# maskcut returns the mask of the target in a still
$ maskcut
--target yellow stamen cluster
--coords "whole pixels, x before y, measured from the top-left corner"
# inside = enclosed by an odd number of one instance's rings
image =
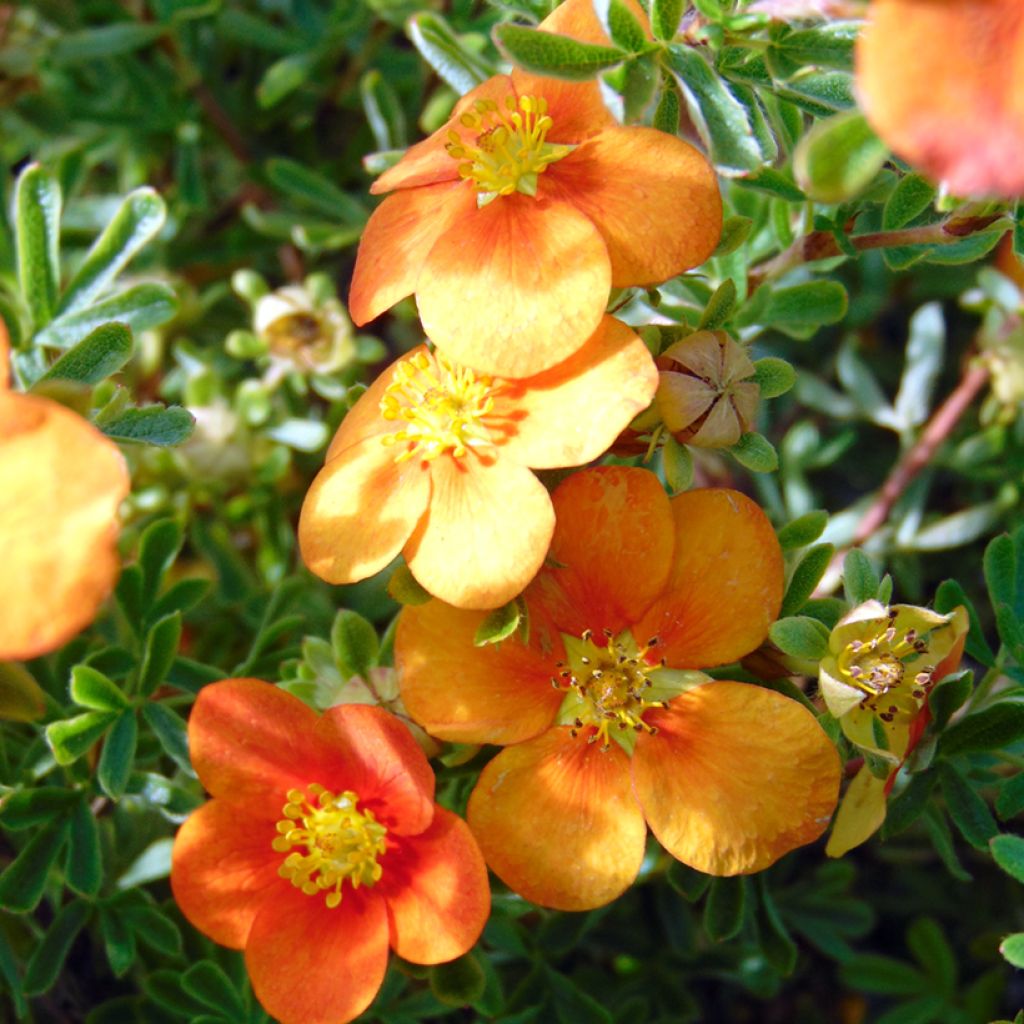
[[[490,377],[477,375],[470,369],[453,364],[438,353],[421,352],[411,358],[399,363],[380,403],[381,414],[385,420],[405,421],[402,429],[382,437],[385,446],[400,445],[406,446],[396,458],[397,463],[414,458],[432,460],[448,452],[456,458],[466,455],[469,449],[489,446],[493,441],[484,420],[493,409],[493,382]]]
[[[307,787],[312,799],[297,789],[289,790],[283,812],[285,818],[276,824],[278,835],[271,843],[275,851],[288,854],[278,872],[306,895],[324,894],[328,908],[336,908],[342,901],[342,886],[347,880],[352,887],[371,886],[381,878],[382,870],[378,860],[386,851],[386,827],[377,822],[371,810],[359,811],[357,795],[349,790],[336,795],[319,784],[311,784]]]
[[[653,735],[658,730],[644,721],[642,716],[648,709],[666,707],[666,702],[651,699],[651,672],[662,667],[662,662],[652,664],[646,656],[660,642],[656,636],[639,649],[628,631],[615,637],[610,630],[603,630],[605,647],[594,644],[592,630],[585,630],[580,638],[582,642],[569,648],[569,664],[559,663],[560,675],[552,678],[552,685],[560,689],[569,688],[574,696],[572,730],[574,737],[587,728],[595,729],[586,736],[589,743],[601,742],[601,750],[608,750],[612,739],[619,739],[623,733],[646,731]]]
[[[849,642],[837,658],[842,681],[866,694],[861,706],[875,713],[885,722],[891,722],[900,714],[914,715],[931,688],[933,666],[916,666],[920,669],[914,674],[912,687],[903,686],[908,662],[916,660],[927,650],[927,645],[912,627],[899,635],[894,624],[897,612],[890,611],[887,625],[873,636],[866,639],[855,639]]]
[[[446,148],[450,156],[459,161],[459,174],[465,180],[472,182],[482,197],[507,196],[517,191],[532,196],[536,194],[538,177],[549,165],[565,156],[573,147],[546,143],[546,136],[552,125],[545,99],[536,97],[508,95],[503,109],[494,100],[478,99],[460,118],[460,124],[475,133],[471,141],[454,129],[449,130]]]

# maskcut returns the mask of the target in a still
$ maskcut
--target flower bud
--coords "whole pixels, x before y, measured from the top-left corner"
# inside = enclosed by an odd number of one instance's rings
[[[256,303],[254,311],[254,331],[267,345],[272,357],[291,364],[301,372],[331,373],[356,360],[357,351],[351,323],[340,302],[335,297],[318,302],[305,286],[289,285],[261,297]]]

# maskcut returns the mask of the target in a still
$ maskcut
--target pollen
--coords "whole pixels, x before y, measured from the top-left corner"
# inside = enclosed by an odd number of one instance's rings
[[[531,196],[536,194],[538,176],[551,164],[568,154],[573,147],[548,143],[545,139],[553,124],[545,99],[537,97],[508,95],[503,106],[492,100],[479,98],[460,119],[461,128],[469,130],[469,136],[451,128],[448,134],[447,153],[459,162],[459,176],[473,184],[479,194],[478,201],[481,206],[497,197],[519,192]]]
[[[420,352],[411,358],[399,363],[380,403],[380,411],[384,419],[402,424],[400,429],[382,437],[382,444],[401,448],[395,462],[417,458],[429,461],[445,454],[458,458],[464,457],[469,450],[488,447],[494,443],[486,421],[493,408],[495,385],[490,377],[478,375],[468,368],[458,366],[437,353]]]
[[[349,790],[337,795],[318,784],[307,786],[308,795],[297,789],[289,790],[282,812],[284,816],[276,825],[278,835],[271,844],[275,851],[287,854],[277,873],[308,895],[324,894],[328,908],[336,908],[342,901],[342,887],[346,881],[354,888],[373,885],[382,877],[382,868],[378,860],[386,851],[387,828],[378,822],[370,810],[359,810],[357,794]]]

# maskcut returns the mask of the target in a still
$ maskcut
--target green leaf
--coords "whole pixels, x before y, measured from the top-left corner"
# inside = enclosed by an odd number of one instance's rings
[[[211,589],[212,583],[209,579],[195,577],[177,581],[153,605],[150,616],[153,621],[175,612],[185,613],[201,602]]]
[[[243,1020],[247,1017],[245,1006],[238,992],[228,977],[218,965],[208,960],[194,964],[181,977],[182,988],[191,996],[211,1009],[226,1016],[230,1020]]]
[[[39,329],[49,322],[56,304],[60,273],[59,252],[59,235],[62,199],[60,187],[55,177],[38,164],[30,164],[17,179],[14,201],[18,280],[34,325]]]
[[[651,27],[655,38],[663,40],[669,40],[673,39],[678,30],[684,5],[682,0],[652,0],[650,12]]]
[[[35,909],[42,896],[48,874],[61,852],[68,835],[68,823],[66,819],[48,824],[36,832],[15,858],[0,875],[0,907],[15,913],[29,912]]]
[[[1016,835],[1002,834],[994,837],[990,842],[990,850],[997,864],[1007,873],[1018,881],[1024,884],[1024,838]]]
[[[920,971],[908,964],[888,957],[872,954],[857,954],[839,967],[843,983],[853,988],[873,993],[891,995],[913,995],[928,991],[932,983]]]
[[[392,599],[404,606],[415,606],[423,604],[432,599],[432,595],[422,587],[412,574],[407,565],[403,563],[396,567],[387,584],[387,592]]]
[[[825,657],[828,651],[829,629],[817,620],[806,616],[794,616],[778,620],[769,630],[769,639],[784,653],[806,660],[817,661]]]
[[[486,981],[484,971],[478,958],[470,952],[454,960],[432,967],[429,978],[430,990],[438,1000],[449,1006],[466,1006],[475,1002],[483,993]]]
[[[669,885],[689,902],[696,902],[705,893],[712,881],[712,876],[699,871],[673,859],[669,865],[666,877]]]
[[[36,343],[59,348],[68,348],[78,343],[99,326],[115,321],[121,323],[135,334],[163,324],[174,317],[178,310],[178,301],[172,289],[163,283],[149,282],[136,285],[83,309],[63,313],[36,335]]]
[[[103,881],[102,858],[98,825],[84,793],[74,806],[70,821],[67,852],[65,863],[65,878],[69,887],[82,895],[95,896],[99,891]]]
[[[731,278],[726,278],[711,296],[702,314],[699,324],[699,329],[714,330],[720,328],[727,322],[737,303],[737,292],[735,284]]]
[[[966,701],[970,697],[973,687],[973,671],[963,670],[949,676],[932,691],[928,698],[934,728],[939,731],[945,728],[951,717]]]
[[[851,605],[855,607],[869,600],[875,599],[878,591],[880,580],[868,556],[860,548],[853,548],[846,554],[843,564],[843,581],[846,598]]]
[[[733,938],[738,934],[742,926],[746,907],[746,881],[742,878],[723,878],[715,877],[711,883],[704,911],[703,923],[706,933],[714,942],[723,942]]]
[[[406,30],[411,41],[424,59],[448,85],[461,95],[495,74],[495,67],[465,47],[445,20],[437,13],[417,13],[408,20]]]
[[[109,964],[115,976],[121,977],[130,969],[135,960],[137,952],[135,937],[123,916],[119,907],[107,906],[101,908],[99,921],[101,934]]]
[[[122,368],[131,357],[133,350],[132,332],[123,324],[114,322],[99,326],[88,334],[83,340],[62,355],[43,375],[37,383],[54,380],[66,380],[91,386],[101,382]]]
[[[757,918],[762,950],[773,967],[785,976],[791,974],[796,965],[798,953],[797,946],[780,916],[768,887],[765,874],[761,873],[757,878],[757,885],[760,896]]]
[[[1006,533],[993,539],[985,549],[983,561],[984,575],[993,608],[1002,603],[1014,607],[1017,583],[1017,564],[1016,551],[1012,540]]]
[[[930,837],[936,850],[950,874],[958,880],[967,882],[971,881],[972,876],[964,869],[957,856],[951,833],[944,815],[933,806],[926,806],[923,813],[923,817]]]
[[[1019,968],[1024,968],[1024,932],[1008,935],[1001,943],[999,948],[1002,955],[1012,966]]]
[[[828,523],[828,513],[823,510],[814,510],[804,514],[787,524],[778,531],[778,540],[783,552],[802,548],[814,542],[824,531]]]
[[[346,225],[363,225],[367,218],[367,212],[359,203],[321,174],[293,160],[284,158],[274,158],[266,162],[266,175],[271,184],[292,197],[308,204],[327,216]]]
[[[740,440],[729,449],[730,454],[743,466],[753,472],[772,472],[778,468],[778,456],[776,450],[764,436],[755,432],[749,432],[741,436]]]
[[[669,44],[665,56],[667,65],[678,81],[694,124],[718,171],[725,176],[741,176],[761,168],[765,162],[746,109],[696,48],[683,44]]]
[[[793,366],[786,360],[774,357],[767,357],[756,360],[753,364],[755,369],[753,380],[759,386],[761,398],[770,399],[778,397],[792,389],[796,382],[796,372]]]
[[[360,96],[367,121],[371,129],[378,150],[388,150],[400,148],[407,144],[407,131],[405,114],[402,105],[391,84],[377,69],[372,69],[363,74],[360,80]]]
[[[996,810],[999,817],[1005,821],[1024,811],[1024,771],[1004,781],[1000,787],[996,802]]]
[[[600,72],[621,63],[629,54],[617,47],[586,43],[563,35],[506,23],[497,26],[493,33],[496,44],[514,63],[537,74],[576,81],[585,81],[593,78]]]
[[[148,526],[143,533],[140,542],[138,565],[142,575],[140,600],[147,606],[153,602],[164,575],[172,566],[184,542],[184,535],[180,523],[173,519],[160,519]]]
[[[66,814],[78,798],[76,792],[62,787],[50,786],[39,786],[10,792],[5,795],[0,806],[0,826],[7,830],[18,831],[36,826]]]
[[[72,699],[81,706],[100,711],[119,711],[129,706],[129,701],[121,689],[110,679],[90,666],[82,664],[75,666],[72,670],[69,692]]]
[[[184,721],[176,712],[162,704],[155,702],[147,702],[142,709],[143,717],[152,730],[166,753],[189,775],[194,775],[190,760],[186,725]]]
[[[927,209],[935,198],[936,190],[934,184],[917,174],[906,174],[899,182],[888,198],[883,209],[882,226],[884,230],[894,230],[904,227]]]
[[[514,599],[502,606],[489,612],[483,619],[478,627],[474,636],[474,646],[479,647],[499,643],[513,634],[518,628],[522,612],[518,601]]]
[[[620,0],[607,0],[607,21],[606,28],[613,45],[632,53],[642,53],[650,47],[644,29],[629,7]],[[596,7],[599,17],[603,17],[602,9],[603,5]]]
[[[192,434],[196,421],[188,410],[175,406],[166,407],[156,404],[127,410],[110,420],[96,424],[106,436],[116,441],[140,443],[162,447],[175,446],[184,442]]]
[[[931,917],[918,917],[908,926],[906,935],[907,946],[924,971],[932,980],[933,986],[948,997],[952,997],[957,985],[957,959],[939,924]]]
[[[164,681],[175,659],[180,642],[182,625],[180,612],[175,612],[157,621],[147,634],[139,679],[139,690],[142,695],[148,696]]]
[[[998,750],[1024,739],[1024,703],[1013,700],[1003,700],[964,717],[947,729],[941,739],[941,753],[948,757]]]
[[[938,781],[937,772],[927,771],[912,776],[908,784],[889,804],[883,828],[883,837],[895,835],[902,831],[920,817],[926,807],[931,794]]]
[[[688,489],[692,483],[694,474],[694,467],[692,455],[687,447],[679,442],[673,436],[667,435],[661,449],[662,465],[668,487],[671,493],[676,494]]]
[[[97,769],[97,779],[104,792],[112,799],[117,800],[124,794],[134,763],[137,741],[137,722],[134,710],[127,710],[120,715],[106,736]]]
[[[166,206],[159,194],[151,188],[140,188],[128,194],[107,226],[96,240],[66,289],[57,308],[58,315],[74,312],[84,308],[109,287],[128,263],[162,228],[166,218]]]
[[[45,728],[45,735],[58,764],[65,765],[72,763],[88,751],[113,723],[117,715],[111,712],[91,711],[76,717],[51,723]]]
[[[935,610],[945,615],[961,605],[967,609],[970,623],[967,641],[965,648],[968,655],[988,667],[994,666],[995,656],[986,640],[973,604],[960,584],[954,580],[946,580],[941,583],[936,591]]]
[[[945,324],[940,303],[934,302],[920,307],[911,318],[904,368],[899,387],[893,406],[899,423],[905,427],[922,425],[928,417],[935,383],[944,364]]]
[[[65,960],[76,937],[91,916],[92,908],[87,901],[75,900],[61,909],[50,925],[43,940],[35,950],[27,965],[23,987],[25,994],[31,996],[43,994],[52,987],[64,966]]]
[[[861,24],[856,21],[835,21],[815,28],[789,32],[774,42],[774,47],[795,64],[833,67],[845,70],[852,69],[854,44]]]
[[[58,35],[50,54],[50,60],[58,67],[97,61],[129,53],[147,46],[165,33],[165,27],[158,25],[126,21]]]
[[[656,129],[671,135],[676,135],[679,130],[681,111],[681,103],[679,93],[674,83],[674,79],[663,79],[659,100],[652,121],[652,126]],[[723,226],[723,238],[725,233],[725,226]]]
[[[752,316],[741,311],[736,321],[744,327],[754,322],[767,326],[774,326],[787,332],[797,332],[795,336],[802,337],[821,326],[838,322],[846,315],[848,305],[847,294],[843,286],[834,281],[817,280],[789,287],[773,289],[763,309]]]
[[[167,957],[175,957],[181,954],[182,938],[177,926],[156,908],[146,905],[127,907],[121,912],[139,938],[151,948]]]
[[[989,842],[998,832],[998,827],[985,801],[981,798],[967,779],[949,762],[943,762],[940,767],[940,778],[942,791],[950,817],[966,840],[977,849],[986,850]]]
[[[344,677],[357,676],[369,678],[370,669],[378,663],[379,649],[379,640],[376,630],[371,623],[354,611],[342,609],[337,615],[332,626],[331,641],[338,665]]]
[[[797,183],[807,196],[819,202],[832,204],[845,202],[858,196],[870,185],[888,158],[889,150],[874,133],[864,116],[857,110],[848,110],[816,123],[801,139],[794,154],[793,167]]]
[[[806,201],[804,194],[788,176],[770,167],[765,167],[758,171],[737,179],[737,183],[742,187],[765,193],[774,197],[797,203]]]
[[[612,1024],[613,1020],[612,1014],[598,1001],[584,992],[569,978],[545,966],[544,973],[548,985],[554,997],[555,1013],[558,1024]]]
[[[753,222],[750,218],[739,216],[731,216],[726,219],[723,225],[720,240],[713,254],[715,258],[729,255],[737,251],[750,235],[753,229]],[[675,125],[678,126],[678,102]],[[672,134],[678,131],[678,127],[671,128]],[[662,127],[662,130],[669,130]]]
[[[799,611],[810,597],[822,578],[835,552],[833,544],[819,544],[809,549],[797,565],[792,575],[783,600],[780,617],[790,616]]]
[[[287,55],[270,65],[264,73],[256,89],[256,97],[260,107],[265,110],[272,108],[309,81],[316,67],[318,54],[312,50]]]

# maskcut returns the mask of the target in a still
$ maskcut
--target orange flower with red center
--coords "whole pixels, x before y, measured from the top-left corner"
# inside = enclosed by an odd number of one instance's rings
[[[399,360],[377,379],[345,418],[328,452],[327,463],[307,493],[298,530],[303,559],[312,571],[332,583],[349,583],[375,574],[402,551],[414,576],[430,593],[462,608],[495,608],[516,596],[535,575],[545,556],[555,524],[549,494],[530,470],[582,465],[602,454],[626,424],[652,401],[659,378],[648,349],[631,329],[607,316],[585,345],[563,364],[526,380],[509,380],[480,375],[422,346]]]
[[[643,862],[647,825],[670,855],[700,870],[722,876],[757,871],[823,832],[836,805],[840,768],[836,750],[807,709],[776,692],[739,682],[711,680],[698,669],[732,662],[761,644],[780,607],[784,571],[780,549],[767,517],[752,501],[732,490],[697,490],[668,499],[655,475],[639,468],[603,467],[574,474],[554,492],[557,524],[548,562],[524,596],[529,611],[529,637],[477,648],[472,641],[482,616],[433,601],[402,610],[394,646],[403,699],[410,714],[434,735],[450,741],[507,745],[484,769],[469,802],[468,820],[489,865],[510,887],[536,903],[564,910],[590,909],[612,900],[630,885]]]
[[[597,82],[570,83],[517,71],[490,79],[465,95],[444,127],[416,145],[372,186],[373,193],[392,192],[369,219],[359,248],[349,301],[353,321],[362,325],[414,292],[425,332],[447,356],[477,370],[509,377],[529,377],[569,358],[598,326],[613,287],[656,284],[701,263],[713,252],[721,231],[722,208],[714,172],[707,160],[687,142],[648,127],[620,127],[602,102]],[[608,42],[588,0],[567,0],[542,23],[541,29],[593,42]]]
[[[194,812],[180,829],[173,848],[171,883],[178,906],[194,926],[221,945],[243,950],[254,992],[267,1011],[284,1024],[342,1024],[359,1015],[372,1001],[384,979],[389,947],[406,960],[429,965],[458,958],[474,944],[489,914],[490,896],[484,861],[464,821],[434,802],[434,776],[424,755],[403,723],[378,708],[351,704],[333,708],[319,716],[297,698],[263,681],[231,678],[202,689],[189,721],[189,745],[194,768],[213,799]]]
[[[0,618],[0,660],[26,660],[57,648],[92,621],[116,581],[119,570],[117,509],[130,490],[130,476],[118,448],[85,420],[52,399],[10,391],[7,329],[0,319],[0,517],[0,560],[4,574],[4,614]]]
[[[1024,195],[1024,6],[1017,0],[874,0],[856,50],[856,78],[859,95],[871,125],[898,156],[929,176],[944,182],[954,194],[1009,197]]]

